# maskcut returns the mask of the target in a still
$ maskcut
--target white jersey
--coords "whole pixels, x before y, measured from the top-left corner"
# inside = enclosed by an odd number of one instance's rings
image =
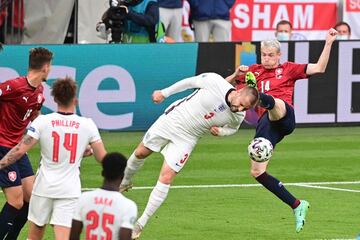
[[[28,129],[27,134],[39,141],[41,150],[41,159],[39,168],[36,177],[33,189],[33,194],[44,197],[55,198],[75,198],[81,196],[80,169],[80,164],[85,150],[88,144],[101,140],[99,132],[95,124],[91,119],[79,116],[75,114],[68,115],[57,113],[53,113],[45,115],[41,115],[35,119]]]
[[[81,195],[73,219],[82,222],[86,233],[86,239],[98,239],[119,240],[119,232],[120,228],[133,229],[137,216],[137,207],[135,203],[125,197],[120,193],[116,191],[109,191],[101,189],[97,189],[90,192],[86,192]]]
[[[224,127],[224,128],[228,127],[232,129],[237,129],[233,133],[237,130],[245,116],[245,112],[241,112],[233,113],[230,109],[229,104],[226,99],[228,94],[232,91],[235,91],[234,87],[218,74],[212,73],[206,73],[200,75],[182,80],[167,88],[162,90],[162,94],[166,97],[175,93],[192,88],[197,88],[193,93],[186,97],[175,102],[169,106],[161,117],[162,118],[161,122],[167,125],[165,126],[166,131],[176,133],[182,135],[186,138],[190,136],[196,139],[200,137],[205,133],[209,131],[212,126]]]

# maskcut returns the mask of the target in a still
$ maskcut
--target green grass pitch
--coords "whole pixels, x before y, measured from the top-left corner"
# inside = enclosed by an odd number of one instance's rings
[[[336,128],[297,128],[293,134],[285,138],[277,147],[269,166],[269,172],[284,183],[303,183],[314,182],[310,185],[298,186],[290,185],[286,187],[297,197],[307,199],[311,205],[304,231],[295,234],[294,219],[291,209],[262,187],[258,186],[242,187],[229,187],[197,188],[196,185],[256,184],[249,173],[249,161],[247,155],[247,146],[254,133],[254,129],[240,129],[238,133],[232,136],[223,138],[207,136],[200,140],[186,165],[174,182],[173,186],[196,186],[192,188],[174,188],[170,190],[167,200],[155,214],[144,230],[141,240],[201,240],[224,239],[231,240],[258,239],[355,239],[360,232],[360,127],[341,127]],[[139,132],[124,133],[120,132],[111,132],[102,134],[108,151],[119,151],[129,156],[140,141],[143,133]],[[154,153],[135,177],[134,182],[135,186],[153,186],[156,182],[162,162],[162,155]],[[93,188],[101,185],[100,166],[92,157],[82,160],[82,182],[84,188]],[[137,202],[140,215],[146,205],[151,189],[134,189],[124,194]],[[37,168],[39,157],[39,149],[35,148],[29,153],[33,163],[33,168]],[[48,226],[45,239],[53,239],[52,229]],[[355,182],[359,183],[340,184],[336,183],[322,184],[317,182]],[[26,239],[27,227],[25,227],[19,239]],[[4,204],[4,198],[1,194],[0,204]]]

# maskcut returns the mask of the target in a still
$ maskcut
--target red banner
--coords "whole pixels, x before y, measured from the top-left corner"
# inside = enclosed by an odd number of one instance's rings
[[[344,1],[346,2],[346,11],[349,12],[360,12],[360,0],[348,0]]]
[[[337,18],[337,0],[331,0],[327,1],[321,0],[286,0],[237,0],[231,10],[232,28],[232,41],[247,41],[260,40],[273,36],[277,23],[281,20],[288,20],[292,22],[294,31],[299,32],[305,35],[307,39],[324,39],[323,32],[334,26]]]

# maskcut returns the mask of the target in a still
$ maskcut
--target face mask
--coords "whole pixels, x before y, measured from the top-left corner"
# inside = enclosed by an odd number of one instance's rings
[[[282,41],[286,41],[290,40],[290,34],[285,32],[278,32],[277,35],[277,40]]]
[[[337,35],[336,38],[338,40],[349,40],[349,35]]]

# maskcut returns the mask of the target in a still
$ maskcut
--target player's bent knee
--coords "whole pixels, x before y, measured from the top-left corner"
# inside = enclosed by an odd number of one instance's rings
[[[255,178],[256,178],[265,172],[264,170],[256,169],[251,169],[250,172],[251,176]]]
[[[24,203],[22,198],[20,199],[15,199],[17,200],[11,199],[10,201],[10,199],[7,201],[8,203],[9,204],[15,208],[17,209],[21,209],[23,207]]]

